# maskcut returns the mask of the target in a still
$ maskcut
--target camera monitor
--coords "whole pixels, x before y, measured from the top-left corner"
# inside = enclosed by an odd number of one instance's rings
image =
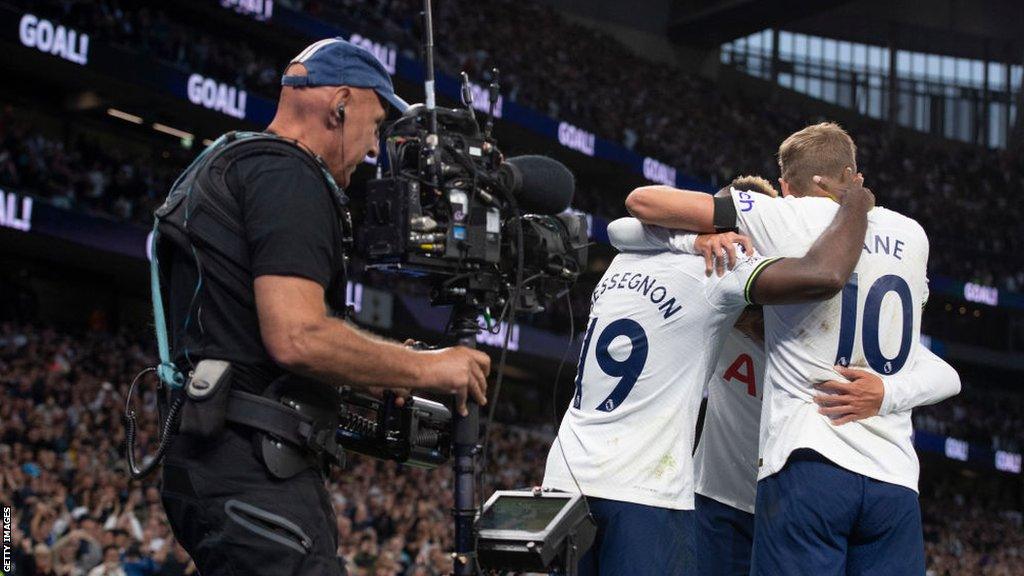
[[[476,524],[479,560],[483,568],[564,573],[572,574],[579,556],[590,547],[597,528],[589,515],[583,495],[563,492],[543,492],[539,490],[497,491],[488,499]]]

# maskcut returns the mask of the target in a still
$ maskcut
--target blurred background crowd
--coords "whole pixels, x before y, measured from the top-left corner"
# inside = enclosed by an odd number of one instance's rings
[[[148,334],[139,337],[95,331],[72,333],[27,323],[0,323],[0,505],[14,507],[15,563],[27,575],[176,575],[194,573],[188,557],[169,531],[154,478],[138,483],[129,481],[124,460],[124,398],[132,375],[155,362]],[[341,541],[339,554],[346,558],[351,574],[373,576],[438,576],[450,569],[451,499],[450,471],[446,466],[429,472],[353,455],[344,469],[335,469],[329,482]],[[958,574],[1015,575],[1024,557],[1024,538],[1019,491],[979,490],[977,481],[943,475],[939,481],[923,482],[922,495],[929,565],[934,575]],[[552,433],[548,409],[525,405],[519,408],[515,425],[495,423],[485,483],[494,490],[527,487],[540,482]],[[1005,438],[992,420],[970,418],[989,400],[968,391],[942,405],[921,410],[915,423],[938,432],[976,434],[977,440],[1002,445],[1019,442],[1021,404],[1002,405],[1000,413],[1009,423]],[[146,386],[140,400],[139,450],[146,453],[156,447],[156,403],[152,386]],[[927,465],[921,477],[929,478]]]
[[[504,98],[564,120],[642,154],[652,156],[716,187],[740,174],[757,173],[773,179],[779,175],[774,153],[794,127],[821,120],[793,106],[723,89],[707,80],[646,59],[604,34],[567,20],[551,7],[522,2],[453,0],[437,3],[436,26],[445,33],[438,46],[440,67],[453,75],[464,69],[478,82],[490,81],[492,68],[499,67]],[[907,140],[868,120],[847,127],[859,145],[859,167],[882,204],[915,218],[931,233],[931,271],[1012,291],[1024,290],[1024,244],[1018,231],[1024,208],[1012,199],[1024,192],[1024,155],[1011,151]],[[0,128],[0,185],[23,186],[67,204],[80,205],[122,218],[145,220],[155,198],[161,198],[175,170],[165,168],[168,159],[125,154],[110,146],[99,147],[74,132],[43,135],[36,125],[6,121]],[[197,22],[170,20],[161,9],[136,0],[17,0],[13,3],[59,18],[129,51],[156,58],[193,73],[212,74],[245,88],[275,97],[286,60],[265,54],[255,40],[212,35]],[[417,0],[291,2],[292,5],[339,22],[378,27],[406,56],[417,57],[421,33]],[[604,216],[621,216],[623,190],[580,189],[575,205]]]
[[[124,456],[124,401],[130,377],[155,361],[148,338],[98,332],[72,334],[30,324],[2,323],[0,333],[0,506],[13,507],[15,563],[24,575],[177,575],[194,573],[194,567],[169,530],[154,477],[140,483],[129,481]],[[345,469],[335,469],[329,482],[341,540],[339,554],[346,558],[351,574],[436,576],[450,571],[451,500],[450,472],[445,466],[432,472],[351,455]],[[550,426],[524,427],[522,417],[517,427],[495,424],[486,484],[493,490],[527,486],[540,481],[551,436]],[[153,387],[148,385],[137,403],[140,409],[139,453],[148,453],[156,447],[156,402]]]

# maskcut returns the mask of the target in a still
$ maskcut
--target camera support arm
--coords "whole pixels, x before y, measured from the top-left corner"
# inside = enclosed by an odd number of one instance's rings
[[[453,411],[454,425],[452,458],[453,468],[454,504],[452,511],[455,523],[453,559],[455,576],[469,576],[476,573],[477,564],[474,525],[477,513],[476,483],[477,463],[479,451],[479,405],[470,398],[467,402],[468,415],[462,417],[457,410]],[[457,304],[453,309],[453,319],[450,325],[453,335],[457,337],[460,345],[476,348],[476,335],[480,330],[477,319],[480,311],[470,304]]]

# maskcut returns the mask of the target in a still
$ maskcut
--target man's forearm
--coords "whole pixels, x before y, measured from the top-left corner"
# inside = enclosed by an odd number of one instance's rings
[[[377,338],[328,315],[322,286],[303,277],[264,275],[256,278],[254,284],[261,339],[268,354],[274,362],[289,371],[335,385],[352,384],[360,386],[431,389],[455,393],[458,411],[465,413],[467,396],[482,405],[486,404],[486,380],[490,367],[490,359],[485,353],[463,347],[451,347],[436,351],[415,351],[405,346]]]
[[[405,388],[414,387],[421,379],[421,360],[414,351],[405,346],[379,338],[363,331],[337,318],[326,317],[319,321],[305,326],[292,335],[296,357],[285,361],[289,368],[298,374],[326,382],[364,386],[398,387]]]
[[[840,289],[846,283],[860,258],[867,229],[867,206],[864,197],[847,197],[840,207],[832,222],[812,245],[805,256],[801,260],[820,276],[834,281]]]
[[[830,225],[822,233],[802,258],[787,258],[767,269],[758,279],[753,290],[754,300],[760,304],[785,304],[827,299],[839,292],[850,277],[859,259],[867,227],[867,205],[863,197],[849,197],[844,200]]]
[[[884,397],[878,413],[882,415],[909,410],[918,407],[937,403],[958,394],[961,388],[961,380],[956,370],[926,347],[918,343],[918,351],[910,370],[905,370],[893,376],[883,377],[884,387]]]
[[[673,231],[660,226],[644,224],[636,218],[630,217],[624,217],[612,221],[607,228],[609,241],[617,250],[638,252],[645,251],[663,251],[667,250],[678,253],[695,254],[694,245],[697,235],[692,233]]]
[[[678,189],[668,186],[655,185],[636,188],[626,198],[625,205],[630,214],[645,223],[675,229],[706,233],[714,232],[714,200],[710,194]]]

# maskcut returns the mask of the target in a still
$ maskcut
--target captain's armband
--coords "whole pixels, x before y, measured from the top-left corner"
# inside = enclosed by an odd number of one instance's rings
[[[717,197],[714,198],[714,209],[713,224],[716,233],[735,231],[737,230],[737,216],[736,209],[731,196]]]

